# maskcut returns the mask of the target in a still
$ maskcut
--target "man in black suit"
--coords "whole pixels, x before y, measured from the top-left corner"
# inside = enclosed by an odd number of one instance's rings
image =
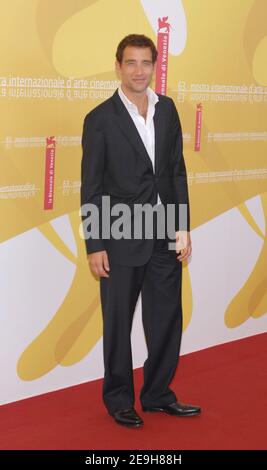
[[[200,407],[181,403],[169,386],[178,364],[182,329],[181,285],[182,277],[182,261],[190,257],[191,249],[188,191],[186,169],[183,156],[181,123],[172,98],[155,93],[149,86],[155,71],[157,51],[152,40],[143,35],[132,34],[125,37],[117,47],[115,67],[122,83],[112,96],[88,113],[84,120],[82,143],[81,213],[89,263],[92,272],[100,278],[100,289],[103,320],[103,346],[105,371],[103,387],[103,401],[110,415],[120,424],[133,427],[140,427],[144,423],[134,408],[134,392],[132,358],[130,338],[134,311],[140,292],[142,300],[142,317],[148,352],[148,356],[144,364],[144,382],[140,395],[140,399],[143,411],[162,412],[177,416],[192,416],[200,413]],[[149,227],[153,233],[149,237],[143,227],[137,238],[133,228],[136,214],[143,220],[142,211],[135,209],[137,203],[158,209],[173,205],[175,212],[174,229],[172,237],[166,230],[166,210],[160,220],[165,232],[158,236],[158,227],[152,214]],[[123,212],[122,204],[127,205],[127,236],[118,236],[118,229],[119,215]],[[103,201],[108,199],[110,220],[114,230],[104,227],[106,221],[103,217]],[[93,236],[96,220],[88,216],[93,204],[98,210],[99,231]],[[186,207],[186,218],[180,217],[179,205]],[[170,251],[169,243],[173,238],[175,249]]]

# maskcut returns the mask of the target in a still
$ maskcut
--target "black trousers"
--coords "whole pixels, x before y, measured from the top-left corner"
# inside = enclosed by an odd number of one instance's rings
[[[153,252],[151,257],[147,263],[141,266],[124,266],[114,263],[110,264],[109,278],[100,277],[100,291],[103,321],[103,347],[105,372],[103,386],[103,401],[108,411],[112,412],[134,406],[135,398],[134,389],[131,344],[131,333],[133,316],[138,298],[141,291],[142,309],[142,318],[148,352],[143,368],[144,380],[140,395],[141,405],[146,406],[166,405],[176,401],[177,397],[169,386],[178,364],[182,330],[181,282],[182,278],[182,263],[177,259],[174,251],[168,250],[167,239],[155,239]]]

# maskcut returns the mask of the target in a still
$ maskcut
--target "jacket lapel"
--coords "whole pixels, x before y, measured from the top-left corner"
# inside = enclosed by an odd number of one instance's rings
[[[152,162],[144,144],[134,123],[130,115],[121,100],[118,93],[118,88],[113,95],[112,98],[116,108],[115,119],[118,125],[126,137],[136,150],[145,160],[148,166],[153,170]],[[158,174],[160,166],[160,159],[162,151],[162,145],[164,136],[163,131],[165,122],[164,117],[160,111],[161,107],[160,98],[155,107],[154,121],[155,135],[155,174]]]

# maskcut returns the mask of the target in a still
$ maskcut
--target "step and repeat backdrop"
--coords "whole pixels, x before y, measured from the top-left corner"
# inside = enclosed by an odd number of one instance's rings
[[[2,0],[1,5],[1,52],[0,93],[1,113],[0,196],[1,224],[0,237],[1,383],[0,400],[2,404],[103,377],[102,342],[102,321],[99,294],[99,282],[89,271],[84,242],[79,235],[81,136],[84,116],[93,108],[113,94],[119,83],[115,71],[115,51],[120,40],[129,33],[142,33],[152,38],[159,50],[156,77],[150,86],[158,92],[172,97],[177,107],[182,125],[184,150],[190,193],[193,249],[190,261],[183,264],[183,298],[184,326],[182,354],[267,331],[267,256],[266,229],[267,207],[267,2],[263,0],[23,0]],[[135,314],[132,335],[134,368],[142,366],[147,352],[143,333],[139,298]]]

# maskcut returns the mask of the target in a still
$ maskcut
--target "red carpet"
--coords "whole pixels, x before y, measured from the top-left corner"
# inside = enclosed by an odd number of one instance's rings
[[[203,412],[200,416],[188,418],[178,418],[158,413],[151,414],[143,413],[140,409],[139,396],[142,380],[142,369],[135,370],[136,408],[145,421],[144,427],[139,429],[130,429],[117,425],[107,413],[102,402],[102,380],[96,381],[3,406],[0,411],[0,449],[7,449],[128,449],[267,449],[267,334],[262,334],[180,357],[180,365],[173,381],[172,387],[181,401],[202,405]]]

